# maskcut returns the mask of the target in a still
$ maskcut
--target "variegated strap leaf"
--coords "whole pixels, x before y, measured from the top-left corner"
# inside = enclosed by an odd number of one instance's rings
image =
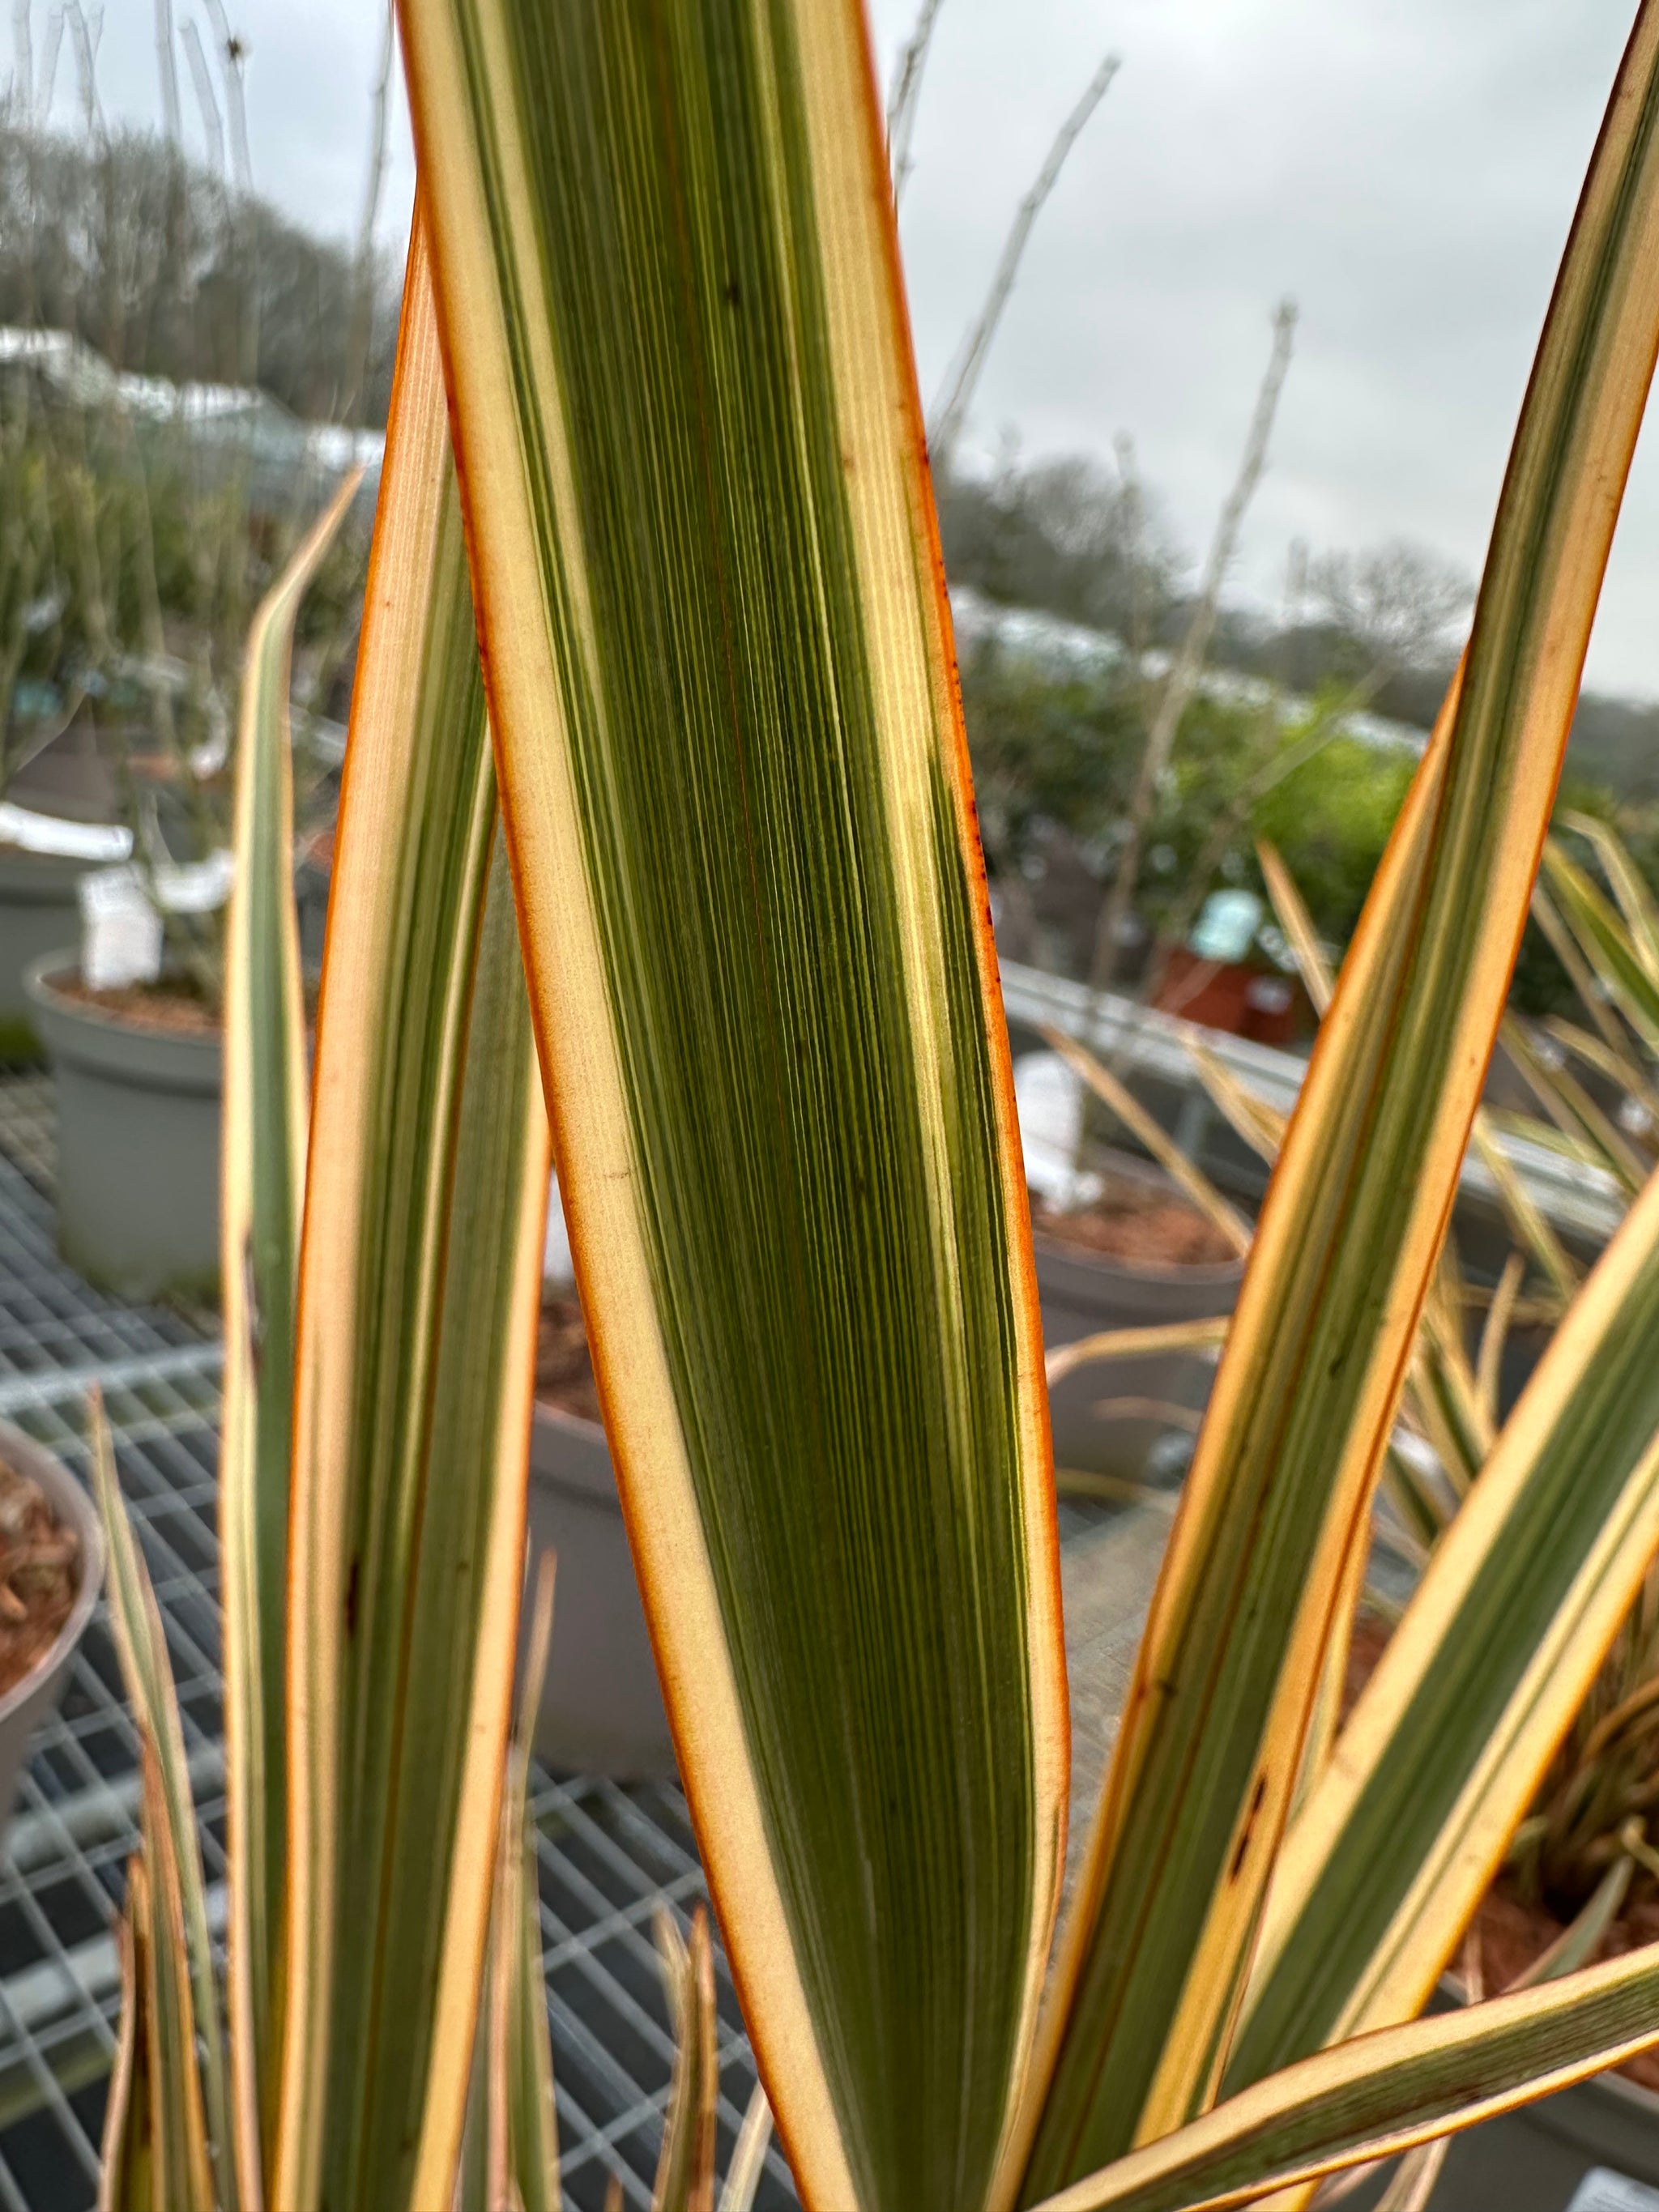
[[[1604,993],[1572,930],[1540,879],[1534,890],[1531,915],[1562,966],[1597,1035],[1594,1040],[1571,1024],[1574,1049],[1583,1054],[1588,1044],[1590,1064],[1600,1066],[1653,1112],[1655,1102],[1629,1031]],[[1552,1016],[1545,1025],[1559,1034],[1559,1020]],[[1551,848],[1546,847],[1547,872]]]
[[[1301,2061],[1232,2097],[1199,2119],[1040,2203],[1036,2212],[1213,2212],[1352,2165],[1384,2159],[1451,2130],[1469,2126],[1603,2070],[1659,2042],[1659,1944],[1651,1944],[1604,1964],[1470,2008],[1371,2033]]]
[[[1555,1335],[1475,1485],[1435,1552],[1424,1580],[1341,1736],[1324,1778],[1290,1832],[1269,1897],[1256,1975],[1229,2078],[1237,2086],[1341,2036],[1411,2016],[1431,1992],[1643,1582],[1659,1533],[1659,1178],[1651,1180]]]
[[[1609,1044],[1606,1035],[1592,1036],[1577,1024],[1557,1015],[1546,1018],[1543,1028],[1571,1055],[1607,1078],[1646,1115],[1649,1128],[1659,1122],[1659,1094],[1652,1089],[1636,1058],[1628,1036],[1618,1025],[1590,982],[1587,969],[1584,975],[1585,988],[1592,993],[1595,1010],[1613,1030],[1616,1044]],[[1561,922],[1562,943],[1572,949],[1572,940]],[[1534,913],[1542,910],[1535,895]]]
[[[225,1349],[220,1483],[220,1535],[224,1603],[229,1907],[228,1983],[237,2172],[246,2212],[259,2212],[271,2143],[280,2038],[281,1934],[286,1803],[283,1662],[297,1273],[309,1098],[294,872],[293,783],[289,696],[295,624],[305,592],[328,552],[361,482],[361,470],[347,476],[258,610],[247,639],[235,761],[234,869],[224,953],[221,1273]]]
[[[494,791],[495,787],[422,231],[416,222],[346,762],[319,1021],[298,1330],[288,1657],[289,1788],[287,2013],[273,2198],[287,2212],[420,2212],[448,2203],[456,2171],[488,1925],[521,1587],[527,1449],[550,1152]]]
[[[523,933],[563,1190],[618,1481],[700,1844],[766,2083],[805,2202],[826,2212],[977,2206],[1004,2136],[1043,1970],[1060,1863],[1068,1735],[1040,1340],[1008,1066],[869,56],[858,0],[409,0],[400,8]]]
[[[1571,808],[1561,815],[1562,824],[1584,838],[1593,848],[1617,901],[1634,952],[1651,983],[1659,989],[1659,910],[1627,847],[1609,823]]]
[[[480,2107],[467,2121],[481,2129],[485,2146],[483,2204],[488,2212],[561,2212],[557,2136],[541,1929],[536,1832],[529,1810],[529,1771],[534,1732],[546,1670],[553,1613],[554,1559],[549,1553],[539,1562],[532,1603],[529,1638],[520,1676],[517,1718],[503,1797],[485,2003],[480,2016],[480,2039],[486,2050]]]
[[[183,1872],[155,1744],[147,1738],[142,1745],[143,1856],[136,1864],[139,1877],[136,1909],[146,1922],[144,1936],[135,1954],[141,1973],[150,2107],[149,2136],[156,2205],[181,2212],[217,2212],[198,2056],[198,2023]],[[196,1839],[192,1830],[187,1845],[193,1860]]]
[[[652,2212],[714,2212],[719,2084],[713,1952],[706,1910],[700,1905],[694,1913],[690,1942],[681,1938],[665,1907],[659,1910],[656,1931],[663,1977],[676,2043],[675,2064],[652,2202]]]
[[[186,2212],[234,2212],[237,2203],[228,2074],[195,1814],[181,1724],[161,1618],[144,1560],[119,1490],[113,1449],[99,1391],[88,1392],[88,1412],[94,1489],[107,1545],[110,1618],[124,1684],[139,1730],[142,1783],[142,1897],[132,1915],[143,2018],[137,2027],[147,2059],[151,2111],[147,2142],[158,2203]]]
[[[727,2171],[719,2202],[719,2212],[750,2212],[762,2174],[772,2129],[772,2116],[763,2087],[757,2083],[750,2100]]]
[[[1512,451],[1466,659],[1382,862],[1322,1030],[1273,1177],[1152,1612],[1084,1872],[1034,2095],[1035,2149],[1020,2191],[1027,2203],[1204,2108],[1224,2063],[1355,1526],[1369,1509],[1523,927],[1616,515],[1659,341],[1659,9],[1647,5],[1627,51],[1572,232]]]
[[[1583,958],[1632,1024],[1650,1054],[1659,1053],[1659,985],[1650,974],[1624,921],[1592,879],[1553,838],[1546,848],[1545,862],[1549,889],[1576,938]]]
[[[101,2137],[97,2212],[156,2212],[153,2150],[150,2138],[152,2039],[146,2011],[147,1972],[141,1955],[149,1919],[143,1858],[141,1852],[129,1861],[127,1891],[117,1930],[122,2008]]]
[[[1504,1045],[1571,1149],[1569,1156],[1602,1168],[1633,1195],[1646,1180],[1647,1164],[1625,1135],[1564,1065],[1547,1066],[1534,1041],[1518,1020],[1508,1017],[1503,1029]]]

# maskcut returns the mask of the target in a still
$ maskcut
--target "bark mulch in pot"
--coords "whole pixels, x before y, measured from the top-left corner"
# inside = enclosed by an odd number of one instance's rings
[[[81,1585],[80,1544],[75,1531],[59,1522],[39,1486],[0,1459],[0,1696],[10,1691],[30,1674],[56,1642],[70,1616]]]
[[[1169,1271],[1189,1267],[1224,1265],[1237,1257],[1231,1244],[1211,1220],[1177,1194],[1154,1186],[1144,1187],[1126,1182],[1111,1183],[1092,1205],[1069,1211],[1059,1210],[1033,1195],[1033,1226],[1036,1232],[1081,1255],[1109,1259],[1130,1267]]]
[[[76,976],[52,977],[52,988],[59,996],[88,1011],[139,1029],[176,1036],[217,1036],[222,1025],[218,1012],[201,994],[174,985],[133,985],[113,988],[94,988]]]

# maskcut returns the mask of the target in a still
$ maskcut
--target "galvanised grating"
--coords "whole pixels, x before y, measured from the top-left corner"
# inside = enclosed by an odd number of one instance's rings
[[[36,1074],[0,1078],[0,1410],[86,1476],[82,1400],[90,1382],[103,1389],[124,1490],[137,1521],[167,1630],[198,1796],[210,1910],[223,1914],[224,1841],[215,1517],[218,1350],[199,1317],[123,1305],[89,1289],[55,1254],[52,1206],[53,1148],[49,1085]],[[137,1743],[101,1611],[78,1653],[60,1714],[40,1730],[0,1862],[0,2212],[81,2212],[94,2203],[97,2148],[118,1999],[111,1925],[136,1838]],[[673,2055],[650,1931],[662,1902],[684,1918],[706,1893],[682,1794],[668,1784],[624,1788],[591,1778],[557,1779],[538,1769],[535,1782],[541,1905],[568,2212],[600,2212],[609,2175],[619,2176],[629,2207],[647,2206]],[[724,1959],[720,1958],[722,2169],[754,2082],[752,2063]],[[774,2149],[758,2201],[769,2212],[794,2203],[786,2167]]]

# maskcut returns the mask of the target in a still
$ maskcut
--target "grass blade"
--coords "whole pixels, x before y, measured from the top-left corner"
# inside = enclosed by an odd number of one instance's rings
[[[764,2163],[772,2129],[771,2112],[763,2087],[757,2083],[749,2102],[720,2199],[719,2212],[750,2212]]]
[[[1638,1191],[1647,1178],[1648,1164],[1565,1066],[1547,1066],[1533,1041],[1517,1021],[1507,1017],[1502,1031],[1504,1048],[1539,1098],[1573,1156],[1612,1175],[1631,1195]]]
[[[443,319],[507,819],[561,1177],[617,1475],[704,1862],[779,2128],[807,2203],[874,2212],[980,2203],[1006,2125],[1043,1971],[1059,1870],[1068,1741],[1040,1338],[1012,1101],[876,105],[858,0],[619,9],[606,0],[406,0],[400,11]]]
[[[659,1911],[655,1927],[662,1972],[677,2046],[675,2065],[652,2203],[653,2212],[713,2212],[718,2078],[713,1956],[706,1911],[699,1905],[694,1913],[690,1942],[682,1939],[665,1908]]]
[[[384,2212],[449,2203],[459,2155],[487,1933],[521,1584],[527,1442],[548,1168],[547,1135],[507,878],[422,225],[416,226],[344,781],[321,999],[301,1281],[288,1659],[290,1908],[286,1957],[289,1999],[273,2196],[287,2212]]]
[[[233,2124],[239,2185],[247,2212],[262,2206],[275,2117],[286,1806],[283,1662],[297,1273],[309,1098],[293,858],[293,787],[289,706],[292,641],[300,605],[357,491],[362,471],[348,475],[258,609],[248,636],[236,752],[233,882],[225,951],[221,1216],[221,1279],[225,1347],[219,1522],[224,1591],[228,1826],[230,1830],[228,2002],[231,2018]]]
[[[1209,1048],[1194,1037],[1187,1040],[1187,1048],[1206,1091],[1237,1134],[1271,1165],[1276,1162],[1289,1118],[1242,1084]]]
[[[1279,927],[1290,945],[1300,975],[1317,1017],[1322,1021],[1334,994],[1334,982],[1321,943],[1296,881],[1276,848],[1267,840],[1256,841],[1258,861]]]
[[[1212,2096],[1231,2035],[1352,1534],[1369,1504],[1446,1223],[1530,898],[1620,500],[1659,345],[1659,11],[1646,6],[1631,39],[1576,220],[1513,447],[1466,659],[1389,843],[1318,1040],[1272,1183],[1154,1601],[1060,1966],[1059,1996],[1030,2100],[1036,2143],[1020,2191],[1026,2203],[1183,2120]]]
[[[1593,1036],[1581,1028],[1557,1015],[1546,1018],[1543,1029],[1569,1053],[1622,1088],[1646,1116],[1649,1128],[1659,1121],[1659,1094],[1656,1094],[1634,1057],[1625,1032],[1620,1030],[1595,990],[1586,969],[1583,982],[1592,994],[1595,1012],[1603,1017],[1613,1031],[1615,1043],[1610,1046],[1605,1036]],[[1563,941],[1576,952],[1562,923]]]
[[[151,2138],[150,2031],[145,2008],[146,1972],[140,1954],[147,1914],[142,1856],[136,1855],[129,1863],[127,1892],[117,1931],[121,1996],[119,2025],[101,2136],[97,2212],[153,2212],[156,2203]]]
[[[1115,1329],[1094,1334],[1058,1347],[1046,1356],[1046,1376],[1050,1386],[1085,1364],[1170,1351],[1218,1347],[1224,1340],[1231,1319],[1229,1315],[1197,1321]]]
[[[1583,812],[1569,810],[1562,815],[1563,824],[1591,843],[1622,913],[1632,948],[1650,981],[1659,989],[1659,912],[1627,848],[1609,824]]]
[[[1590,878],[1553,838],[1549,841],[1544,855],[1549,890],[1571,931],[1584,961],[1630,1022],[1650,1054],[1659,1054],[1659,986],[1649,974],[1620,916]]]
[[[192,1990],[194,1958],[187,1934],[182,1869],[155,1747],[148,1739],[142,1747],[143,1773],[143,1828],[145,1854],[134,1863],[138,1880],[137,1910],[145,1922],[144,1939],[136,1953],[142,1976],[143,2019],[149,2057],[150,2143],[156,2203],[182,2212],[216,2212]]]

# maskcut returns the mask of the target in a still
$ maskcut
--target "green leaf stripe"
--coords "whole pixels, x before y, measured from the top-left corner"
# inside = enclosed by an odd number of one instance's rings
[[[508,821],[565,1192],[618,1469],[704,1848],[782,2126],[808,2201],[879,2212],[979,2202],[999,2148],[1046,1942],[1057,1857],[1060,1698],[1036,1334],[1008,1097],[932,532],[866,53],[854,8],[646,0],[416,0],[404,10]],[[750,1796],[787,1935],[769,1958],[756,1929],[757,1871],[721,1841],[731,1800]],[[696,1646],[657,1538],[689,1491],[694,1538],[671,1572],[708,1595],[718,1641]],[[758,1981],[797,1975],[811,2029],[783,2056]],[[820,2159],[791,2068],[826,2080],[841,2143]],[[727,1680],[746,1750],[729,1759],[702,1747]],[[528,557],[507,561],[495,536],[508,506]],[[615,1065],[617,1112],[596,1103],[595,1064]]]

